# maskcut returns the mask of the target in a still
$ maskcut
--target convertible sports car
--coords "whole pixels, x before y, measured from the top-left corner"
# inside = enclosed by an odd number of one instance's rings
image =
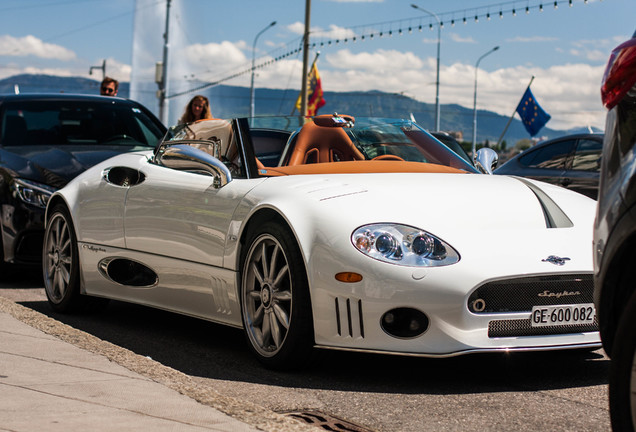
[[[476,352],[600,347],[592,295],[592,235],[595,201],[562,188],[523,178],[485,175],[410,120],[364,119],[334,114],[307,118],[207,120],[172,128],[155,150],[118,155],[84,172],[48,200],[43,259],[45,286],[50,306],[62,312],[99,307],[107,298],[137,303],[243,328],[251,351],[269,368],[300,367],[314,347],[425,356],[448,356]],[[491,171],[493,150],[481,149],[475,166]]]

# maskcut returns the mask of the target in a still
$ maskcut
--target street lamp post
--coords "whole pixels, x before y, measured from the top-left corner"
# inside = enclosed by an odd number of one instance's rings
[[[258,37],[268,29],[272,27],[276,24],[276,21],[273,21],[266,27],[257,34],[254,39],[252,53],[252,60],[251,79],[250,102],[250,117],[254,117],[255,113],[255,101],[254,103],[255,95],[254,83],[255,71],[255,54],[256,44]]]
[[[474,93],[473,123],[472,146],[472,158],[475,159],[476,149],[476,145],[477,123],[477,80],[479,64],[482,59],[488,55],[499,49],[499,46],[496,46],[484,54],[477,60],[475,68]]]
[[[434,13],[422,8],[415,4],[411,4],[411,7],[426,13],[432,16],[436,19],[437,23],[438,30],[437,39],[437,54],[436,77],[436,95],[435,102],[436,106],[435,119],[435,130],[440,132],[440,110],[439,97],[440,75],[440,55],[441,33],[441,22],[437,15]]]

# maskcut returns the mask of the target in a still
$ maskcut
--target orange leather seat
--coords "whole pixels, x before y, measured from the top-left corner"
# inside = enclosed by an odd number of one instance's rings
[[[328,127],[318,126],[313,121],[304,125],[297,137],[297,141],[289,160],[288,166],[291,166],[316,163],[321,163],[345,161],[364,160],[364,156],[355,146],[342,127]]]

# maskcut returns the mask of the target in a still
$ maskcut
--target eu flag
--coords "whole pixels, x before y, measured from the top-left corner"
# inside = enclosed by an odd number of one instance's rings
[[[544,125],[550,120],[551,116],[540,107],[532,93],[529,85],[517,107],[516,111],[519,115],[527,131],[529,132],[530,136],[535,136]]]

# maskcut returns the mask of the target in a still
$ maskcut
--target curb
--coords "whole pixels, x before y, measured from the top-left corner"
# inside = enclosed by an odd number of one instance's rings
[[[204,405],[212,407],[240,421],[267,432],[314,432],[316,428],[289,417],[274,412],[259,405],[222,395],[211,388],[200,385],[185,374],[149,358],[145,357],[62,323],[40,313],[18,304],[0,295],[0,312],[5,312],[20,321],[32,327],[82,349],[105,357],[111,361],[129,370],[139,374],[176,391]]]

